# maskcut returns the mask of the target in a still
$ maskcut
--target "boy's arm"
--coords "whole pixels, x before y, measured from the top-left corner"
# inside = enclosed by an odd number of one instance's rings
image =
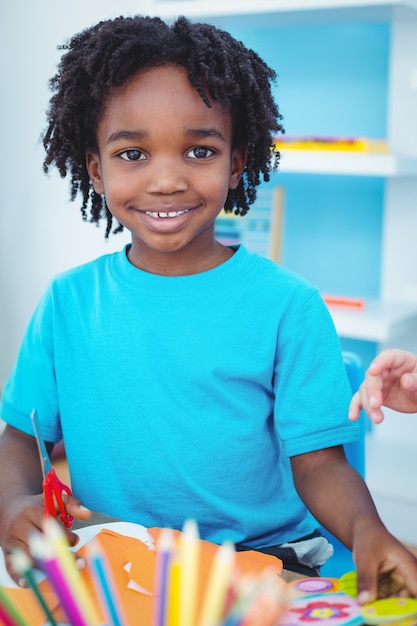
[[[38,450],[35,438],[24,433],[10,426],[6,427],[0,438],[0,544],[4,553],[7,571],[12,578],[18,583],[20,579],[12,572],[9,555],[12,549],[19,546],[27,550],[27,539],[30,532],[42,529],[44,520],[44,504],[42,492],[42,474]],[[92,514],[87,510],[82,508],[77,498],[66,498],[66,506],[69,514],[82,519],[86,519]],[[71,545],[75,545],[78,541],[78,536],[70,530],[64,529]],[[53,445],[47,443],[47,447],[51,450]]]
[[[417,559],[397,540],[387,531],[380,518],[367,487],[360,475],[347,463],[342,446],[338,446],[292,457],[291,461],[295,485],[300,497],[317,520],[352,551],[358,575],[358,596],[360,603],[369,602],[376,598],[392,594],[417,596]]]
[[[42,495],[42,473],[36,440],[28,435],[7,425],[0,439],[0,543],[5,557],[7,570],[11,574],[9,559],[10,550],[17,546],[23,546],[27,549],[26,538],[31,531],[42,528],[44,511]]]

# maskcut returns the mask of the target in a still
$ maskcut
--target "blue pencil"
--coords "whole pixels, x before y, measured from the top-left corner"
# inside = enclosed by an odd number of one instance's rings
[[[87,560],[92,572],[95,586],[102,600],[103,607],[106,613],[106,625],[108,621],[108,626],[125,626],[126,620],[123,614],[121,605],[118,599],[116,588],[103,552],[100,548],[97,539],[92,539],[87,546]]]

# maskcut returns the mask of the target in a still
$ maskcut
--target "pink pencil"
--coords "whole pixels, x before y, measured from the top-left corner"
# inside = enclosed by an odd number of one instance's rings
[[[4,626],[16,626],[16,622],[13,621],[9,615],[4,607],[0,604],[0,623],[4,624]]]
[[[3,621],[6,626],[28,626],[27,622],[20,613],[15,605],[12,601],[8,596],[6,590],[0,586],[0,622]]]
[[[40,563],[54,589],[69,620],[71,626],[90,626],[85,620],[76,599],[73,594],[63,571],[55,554],[53,547],[45,535],[39,533],[35,533],[29,537],[29,545],[32,556]]]

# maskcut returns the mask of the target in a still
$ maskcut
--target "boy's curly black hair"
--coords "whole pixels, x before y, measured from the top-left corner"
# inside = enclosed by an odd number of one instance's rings
[[[243,176],[236,190],[230,191],[224,209],[244,216],[256,197],[256,188],[260,182],[260,174],[266,182],[278,163],[280,153],[273,148],[273,135],[284,130],[280,122],[282,117],[271,95],[271,83],[277,76],[255,52],[247,48],[227,33],[209,24],[193,23],[182,16],[170,26],[158,18],[135,16],[103,21],[75,35],[63,49],[67,51],[62,57],[56,74],[50,81],[50,87],[53,92],[47,113],[47,127],[42,138],[46,153],[43,171],[48,172],[50,165],[55,164],[61,176],[71,173],[71,201],[80,192],[83,198],[81,212],[84,219],[88,218],[87,208],[90,201],[90,220],[98,224],[102,216],[107,219],[106,238],[112,229],[112,217],[103,198],[93,190],[86,167],[86,152],[97,150],[96,131],[107,99],[113,88],[120,86],[131,76],[142,69],[173,63],[185,68],[193,85],[205,103],[210,106],[209,97],[219,102],[231,112],[233,129],[233,147],[247,147],[248,157]],[[121,231],[123,227],[119,225],[113,232]]]

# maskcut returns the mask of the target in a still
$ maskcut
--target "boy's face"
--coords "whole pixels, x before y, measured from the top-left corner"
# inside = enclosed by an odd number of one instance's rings
[[[105,195],[107,204],[114,217],[132,233],[131,261],[143,269],[160,273],[191,273],[208,269],[219,262],[220,247],[214,238],[214,221],[225,202],[229,189],[234,189],[238,184],[245,165],[244,150],[232,150],[232,117],[215,101],[209,109],[190,83],[185,69],[174,65],[168,65],[138,73],[110,96],[97,130],[98,153],[87,153],[87,167],[96,192]]]

